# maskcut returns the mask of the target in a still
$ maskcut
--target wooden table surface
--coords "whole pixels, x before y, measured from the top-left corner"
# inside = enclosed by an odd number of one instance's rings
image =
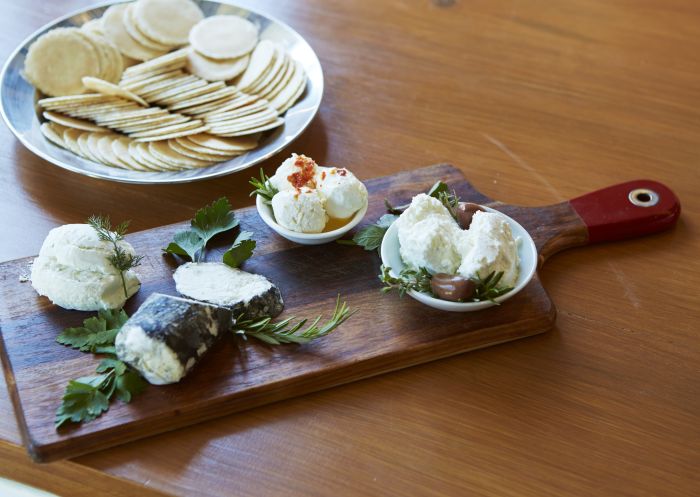
[[[309,154],[323,164],[347,166],[364,179],[443,161],[455,163],[479,189],[495,199],[527,205],[546,205],[628,179],[651,178],[668,184],[682,200],[683,214],[674,231],[643,239],[579,249],[555,256],[539,274],[560,311],[555,329],[549,333],[295,399],[69,461],[44,466],[32,464],[24,453],[5,388],[0,386],[0,474],[64,495],[261,495],[322,496],[331,495],[698,496],[700,459],[700,277],[698,225],[700,210],[700,4],[695,0],[352,0],[249,1],[245,2],[292,25],[315,47],[324,68],[326,91],[318,117],[296,143],[264,164],[269,173],[292,151]],[[2,237],[0,260],[34,255],[50,227],[80,221],[96,211],[132,221],[134,231],[190,218],[194,209],[224,194],[238,207],[253,204],[247,195],[249,171],[206,182],[173,186],[137,186],[108,183],[66,172],[32,155],[3,126],[0,133]],[[5,2],[0,22],[0,53],[5,59],[19,42],[43,24],[90,1]]]

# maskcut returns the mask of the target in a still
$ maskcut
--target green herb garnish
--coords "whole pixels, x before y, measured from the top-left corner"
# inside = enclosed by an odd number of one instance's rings
[[[100,240],[106,241],[111,243],[113,248],[113,253],[107,258],[113,267],[119,271],[125,298],[128,298],[128,295],[124,273],[129,270],[140,265],[143,256],[134,255],[124,250],[119,242],[123,240],[128,228],[130,221],[124,221],[112,229],[109,217],[94,215],[89,217],[87,222],[97,233]]]
[[[66,328],[57,336],[56,341],[61,344],[77,349],[83,352],[98,353],[114,353],[114,342],[116,335],[121,327],[128,318],[127,314],[122,310],[100,310],[97,315],[84,320],[82,327]]]
[[[513,289],[513,287],[497,288],[497,286],[501,279],[504,273],[502,271],[498,272],[492,272],[484,278],[482,279],[477,275],[474,280],[477,284],[471,301],[480,301],[489,300],[496,303],[494,299],[507,293]]]
[[[253,233],[248,231],[242,231],[236,238],[231,248],[223,254],[223,262],[228,265],[235,268],[240,266],[243,262],[251,257],[256,246],[256,241],[252,239]]]
[[[329,320],[323,324],[319,326],[322,316],[320,315],[304,329],[302,329],[309,320],[303,319],[294,324],[295,316],[275,323],[270,317],[261,319],[236,321],[233,332],[244,337],[251,337],[271,345],[276,345],[292,343],[303,344],[328,335],[349,318],[355,311],[351,312],[346,302],[341,302],[338,296],[333,314]]]
[[[264,172],[262,168],[260,170],[260,178],[252,177],[248,182],[256,189],[250,193],[250,196],[259,195],[265,204],[270,205],[272,198],[280,191],[270,183],[270,179]]]
[[[397,288],[400,297],[403,297],[409,290],[413,290],[432,295],[431,284],[432,274],[425,268],[414,269],[407,267],[400,271],[398,278],[391,275],[391,268],[386,266],[382,265],[379,277],[384,286],[381,290],[383,293],[387,293]]]
[[[57,342],[80,350],[84,352],[105,353],[109,356],[103,359],[97,367],[96,375],[83,377],[69,381],[62,398],[62,402],[56,412],[55,425],[57,429],[68,421],[76,423],[91,421],[107,411],[110,403],[115,396],[120,400],[128,403],[133,396],[142,392],[146,384],[139,374],[114,356],[114,341],[119,330],[128,317],[123,310],[114,310],[110,311],[99,311],[98,316],[89,318],[83,321],[83,327],[65,329],[57,338]]]
[[[218,234],[235,228],[239,223],[227,198],[221,197],[210,205],[198,210],[191,222],[191,229],[178,232],[174,235],[173,240],[164,250],[164,252],[190,258],[194,263],[204,260],[206,245],[212,237]]]

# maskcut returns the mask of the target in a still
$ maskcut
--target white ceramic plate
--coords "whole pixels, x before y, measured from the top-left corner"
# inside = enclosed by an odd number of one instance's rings
[[[497,213],[504,217],[508,222],[515,238],[520,240],[518,248],[520,263],[519,275],[513,290],[495,299],[496,304],[502,302],[515,295],[527,285],[534,275],[537,267],[537,252],[534,242],[528,232],[518,223],[508,216],[486,206],[482,206],[486,211]],[[427,294],[411,290],[407,294],[424,304],[437,309],[454,312],[467,312],[481,310],[496,305],[493,301],[471,302],[454,302],[438,299]],[[394,222],[388,229],[383,239],[381,247],[381,258],[384,265],[391,268],[391,275],[396,277],[405,266],[399,251],[398,228]]]
[[[65,169],[92,177],[128,183],[178,183],[196,181],[225,175],[248,168],[272,156],[288,145],[302,133],[314,117],[320,105],[324,85],[322,69],[318,58],[308,43],[295,31],[287,25],[273,18],[250,9],[208,0],[195,0],[206,16],[225,14],[239,15],[246,18],[258,26],[261,39],[269,39],[282,44],[293,58],[301,63],[308,77],[306,90],[299,101],[285,113],[285,125],[263,135],[260,145],[257,149],[228,161],[204,168],[183,171],[165,172],[143,172],[123,170],[102,165],[82,158],[48,141],[40,132],[41,121],[37,109],[38,92],[21,75],[28,48],[39,36],[56,27],[79,26],[92,19],[99,18],[110,5],[121,2],[113,1],[71,13],[42,27],[22,42],[8,59],[0,75],[0,111],[7,125],[19,140],[31,151],[48,161]]]

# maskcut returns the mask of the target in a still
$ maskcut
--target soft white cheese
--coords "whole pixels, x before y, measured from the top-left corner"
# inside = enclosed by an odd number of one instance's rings
[[[325,207],[327,214],[331,217],[341,219],[349,218],[359,210],[366,204],[368,195],[365,185],[354,176],[355,175],[346,169],[319,167],[316,176],[317,189],[326,200]]]
[[[133,365],[144,377],[150,384],[161,385],[175,383],[184,377],[186,371],[174,351],[167,346],[164,342],[150,338],[145,332],[141,326],[131,324],[127,322],[120,330],[115,340],[115,349],[119,359]],[[187,364],[188,370],[196,363],[192,359],[191,364]]]
[[[111,243],[101,240],[93,228],[85,224],[69,224],[51,230],[44,242],[38,256],[32,266],[31,279],[32,285],[39,294],[47,297],[55,304],[63,308],[87,311],[119,308],[123,306],[126,300],[119,273],[107,259],[112,252]],[[129,298],[138,291],[140,284],[136,274],[131,270],[124,273]],[[119,241],[119,246],[127,253],[134,254],[133,246],[124,241]]]
[[[484,278],[492,272],[504,272],[498,286],[502,288],[514,286],[518,278],[519,266],[518,247],[508,223],[500,214],[488,212],[475,212],[469,230],[465,231],[459,243],[462,254],[462,262],[457,271],[461,275],[467,278],[473,278],[477,276]]]
[[[246,306],[251,299],[266,292],[272,287],[272,283],[262,275],[249,273],[222,263],[215,263],[187,263],[178,267],[173,276],[176,284],[176,288],[178,292],[191,298],[222,306],[232,306],[243,302]]]
[[[306,188],[299,190],[287,190],[281,191],[274,196],[271,203],[275,219],[280,225],[292,231],[306,233],[318,233],[322,232],[328,220],[328,216],[324,207],[325,201],[318,191]]]
[[[397,226],[401,257],[406,264],[415,268],[424,267],[432,273],[458,274],[468,278],[485,277],[492,272],[504,272],[498,286],[501,288],[514,286],[518,278],[519,268],[518,247],[506,218],[497,213],[475,212],[469,230],[462,230],[446,208],[440,201],[425,194],[419,194],[413,198],[411,204],[395,222]]]
[[[304,185],[301,185],[311,188],[315,188],[315,178],[318,168],[318,167],[313,160],[302,155],[294,153],[291,157],[285,160],[278,168],[275,173],[270,179],[271,184],[280,191],[289,190],[296,190],[295,186],[291,184],[288,178],[294,174],[302,171],[298,164],[303,164],[307,163],[312,165],[311,174],[311,181]]]

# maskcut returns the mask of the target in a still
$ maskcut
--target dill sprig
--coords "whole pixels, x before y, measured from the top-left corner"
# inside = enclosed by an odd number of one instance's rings
[[[260,178],[252,177],[248,182],[256,189],[250,193],[250,196],[258,195],[262,197],[264,203],[269,205],[271,202],[273,197],[280,191],[270,183],[270,179],[264,172],[262,168],[260,170]]]
[[[118,242],[123,240],[128,228],[130,221],[124,221],[112,229],[109,216],[93,215],[88,218],[87,223],[97,232],[99,239],[111,243],[113,248],[113,253],[107,258],[113,267],[119,271],[125,297],[128,298],[128,295],[124,273],[129,270],[140,265],[144,256],[135,255],[128,252],[123,249]]]
[[[246,338],[251,337],[271,345],[290,344],[288,343],[304,344],[329,334],[346,321],[355,311],[351,311],[346,302],[341,303],[340,294],[337,299],[334,311],[330,319],[320,326],[322,315],[317,316],[303,331],[308,319],[302,319],[295,324],[291,324],[296,320],[294,316],[278,322],[273,322],[269,317],[256,320],[237,320],[233,328],[233,332]]]
[[[379,278],[385,286],[381,290],[384,294],[397,289],[401,298],[410,290],[414,290],[432,295],[431,284],[432,274],[425,268],[414,269],[407,267],[400,271],[399,276],[395,277],[391,275],[391,267],[382,265]]]

